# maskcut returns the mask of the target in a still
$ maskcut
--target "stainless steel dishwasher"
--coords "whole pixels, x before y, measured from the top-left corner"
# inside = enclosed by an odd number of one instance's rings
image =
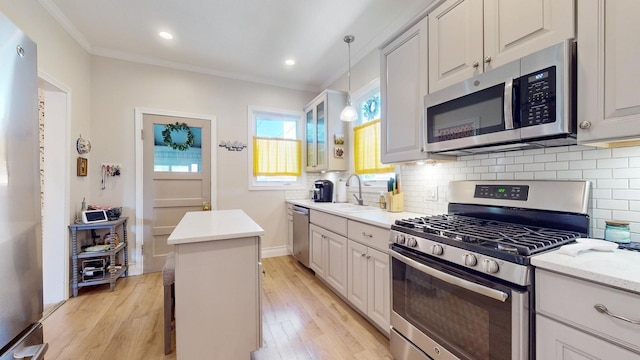
[[[301,263],[308,268],[309,266],[309,210],[310,209],[294,205],[292,210],[293,218],[293,256]]]

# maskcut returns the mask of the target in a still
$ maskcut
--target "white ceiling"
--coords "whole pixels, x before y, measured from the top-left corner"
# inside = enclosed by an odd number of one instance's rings
[[[350,49],[353,65],[422,13],[432,0],[38,0],[86,50],[92,54],[195,71],[205,73],[304,90],[318,91],[328,86],[347,71],[347,46],[343,41],[344,35],[351,34],[356,38]],[[168,31],[175,36],[173,40],[163,40],[157,34],[161,31]],[[288,68],[283,61],[288,58],[294,58],[297,64]]]

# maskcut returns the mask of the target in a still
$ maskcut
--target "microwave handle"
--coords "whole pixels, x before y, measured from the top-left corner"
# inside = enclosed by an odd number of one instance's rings
[[[476,293],[499,301],[504,303],[510,295],[500,290],[490,288],[438,270],[411,259],[391,249],[389,251],[390,256],[402,262],[415,269],[440,280]]]
[[[509,78],[505,81],[504,94],[503,98],[504,100],[504,114],[505,130],[509,130],[514,129],[513,110],[513,78]]]

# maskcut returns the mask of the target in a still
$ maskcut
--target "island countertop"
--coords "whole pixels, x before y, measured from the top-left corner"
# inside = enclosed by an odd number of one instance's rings
[[[235,209],[233,210],[201,211],[187,212],[168,238],[167,243],[173,245],[207,241],[222,240],[245,237],[260,236],[264,234],[264,230],[242,210]]]

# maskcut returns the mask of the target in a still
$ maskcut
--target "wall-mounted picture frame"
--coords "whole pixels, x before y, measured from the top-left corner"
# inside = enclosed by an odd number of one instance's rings
[[[77,176],[87,176],[88,162],[88,158],[78,157],[77,160]]]

